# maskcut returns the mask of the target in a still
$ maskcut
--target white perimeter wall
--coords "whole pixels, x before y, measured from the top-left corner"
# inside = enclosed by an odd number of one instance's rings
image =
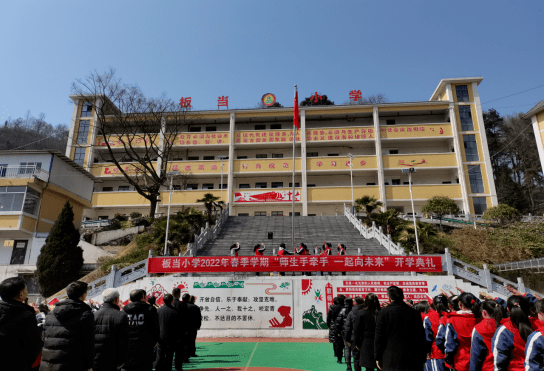
[[[187,292],[197,297],[197,304],[202,308],[202,315],[206,317],[198,336],[203,337],[296,337],[327,338],[329,333],[326,328],[327,290],[329,290],[329,299],[340,294],[355,296],[372,292],[376,293],[383,300],[387,287],[394,284],[403,288],[406,297],[418,301],[438,295],[441,289],[456,291],[455,286],[476,295],[484,289],[468,284],[451,276],[366,276],[362,275],[342,276],[320,276],[306,277],[302,276],[268,277],[237,277],[228,275],[220,277],[172,277],[147,278],[118,288],[122,301],[128,300],[130,291],[136,288],[143,288],[150,294],[159,297],[177,287],[181,289],[182,295]],[[285,328],[273,328],[271,323],[286,324],[285,317],[279,313],[280,307],[286,307],[293,324]],[[236,321],[227,321],[227,316],[236,316]],[[101,302],[103,297],[99,296],[91,299]],[[322,328],[318,330],[316,323],[320,323]]]

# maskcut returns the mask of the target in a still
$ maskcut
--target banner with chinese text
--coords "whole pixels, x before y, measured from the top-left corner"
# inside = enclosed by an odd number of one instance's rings
[[[194,273],[217,272],[281,272],[298,271],[302,272],[313,271],[337,271],[358,272],[363,271],[386,272],[442,272],[442,256],[262,256],[248,257],[164,257],[150,258],[148,264],[148,273]]]
[[[293,193],[292,191],[268,191],[264,192],[254,191],[246,191],[244,192],[234,192],[234,202],[291,202],[293,201],[292,197]],[[301,201],[301,196],[299,191],[295,191],[295,201]]]

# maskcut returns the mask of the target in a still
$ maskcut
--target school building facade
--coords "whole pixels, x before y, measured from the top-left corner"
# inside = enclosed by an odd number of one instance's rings
[[[412,177],[415,212],[421,215],[421,208],[432,196],[447,196],[455,200],[464,214],[481,214],[489,207],[497,205],[497,198],[489,156],[478,90],[482,77],[442,79],[428,101],[300,107],[301,129],[296,135],[295,178],[296,193],[292,195],[292,172],[293,108],[232,109],[187,112],[199,118],[177,134],[170,154],[168,169],[183,172],[183,181],[174,179],[174,191],[172,197],[172,212],[192,206],[204,208],[198,201],[208,192],[228,203],[230,215],[288,216],[291,211],[291,201],[294,196],[296,215],[332,215],[343,213],[343,203],[351,204],[351,169],[353,174],[353,192],[355,200],[367,194],[381,201],[384,209],[394,208],[405,214],[411,213],[408,174],[401,172],[409,167],[417,168]],[[98,129],[95,106],[102,102],[89,102],[89,97],[71,96],[74,106],[66,155],[87,170],[101,182],[95,184],[91,207],[84,213],[89,219],[112,218],[116,213],[129,214],[134,211],[148,214],[149,202],[133,190],[111,161],[110,154]],[[158,212],[167,213],[169,194],[166,186],[162,188]],[[109,142],[116,158],[123,159],[122,145],[114,140]],[[146,145],[132,142],[134,147]]]

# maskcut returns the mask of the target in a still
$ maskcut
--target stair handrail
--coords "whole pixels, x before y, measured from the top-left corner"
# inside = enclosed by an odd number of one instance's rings
[[[396,245],[392,239],[390,234],[384,234],[381,227],[377,228],[375,222],[373,221],[371,226],[367,227],[352,213],[351,208],[348,208],[344,203],[344,214],[348,219],[353,226],[357,229],[362,236],[366,239],[374,238],[383,246],[384,246],[391,255],[406,255],[404,248],[398,242]]]
[[[206,223],[206,227],[201,229],[201,233],[199,235],[195,235],[195,239],[192,248],[193,256],[196,256],[201,249],[202,249],[206,242],[215,238],[219,233],[221,229],[226,222],[229,216],[229,204],[227,203],[224,207],[220,216],[216,221],[215,225],[212,227],[209,226],[208,222]]]
[[[525,269],[538,268],[544,268],[544,258],[536,258],[534,259],[522,260],[496,264],[496,268],[500,271],[517,270]]]

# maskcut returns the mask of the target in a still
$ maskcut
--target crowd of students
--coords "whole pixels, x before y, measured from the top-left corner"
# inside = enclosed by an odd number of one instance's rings
[[[91,306],[86,303],[87,284],[80,281],[73,282],[67,288],[68,299],[57,302],[52,310],[43,304],[39,306],[39,313],[35,315],[35,308],[27,304],[28,289],[20,277],[5,279],[0,284],[0,354],[1,370],[18,371],[40,370],[45,371],[152,371],[171,371],[175,353],[175,369],[179,371],[191,357],[196,357],[196,337],[202,321],[200,308],[194,304],[195,297],[186,293],[180,298],[180,288],[174,288],[171,294],[162,295],[163,306],[157,307],[153,296],[147,296],[145,290],[135,289],[130,294],[130,302],[122,307],[118,290],[108,289],[103,292],[103,304],[99,306],[94,302]]]
[[[302,256],[311,254],[307,245],[301,242],[298,247],[294,246],[293,248],[293,252],[287,251],[285,243],[281,243],[278,248],[277,256],[292,255],[300,255]],[[325,256],[323,255],[329,256],[333,255],[332,244],[324,241],[322,247],[316,246],[314,249],[314,255]],[[253,249],[255,256],[263,256],[266,249],[265,243],[256,244]],[[234,257],[238,257],[241,246],[239,242],[231,245],[230,248],[230,255]],[[337,255],[346,255],[346,251],[347,249],[345,245],[341,243],[338,243],[337,250],[338,250]]]
[[[468,371],[529,371],[544,370],[544,300],[536,295],[523,294],[511,287],[507,288],[513,293],[506,301],[481,292],[480,299],[471,293],[461,291],[459,295],[446,292],[418,303],[404,299],[402,289],[392,285],[387,292],[390,301],[380,303],[377,296],[372,293],[354,299],[340,295],[335,298],[328,312],[329,340],[333,345],[334,355],[340,364],[345,359],[348,371],[354,370],[359,371],[364,367],[367,371],[377,369],[383,370]]]

